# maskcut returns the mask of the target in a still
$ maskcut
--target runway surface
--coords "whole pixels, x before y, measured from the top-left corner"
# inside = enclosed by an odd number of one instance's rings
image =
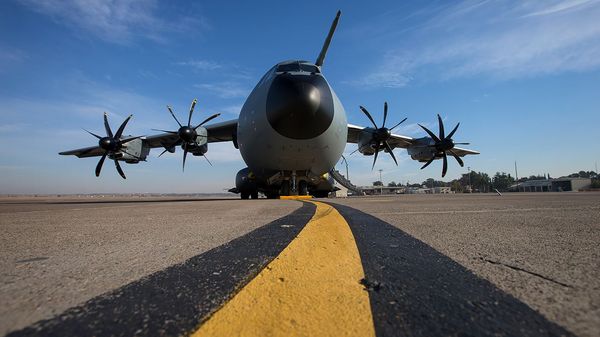
[[[344,199],[317,199],[318,203],[283,200],[179,200],[149,199],[105,200],[101,203],[78,199],[0,199],[0,333],[12,336],[37,335],[229,335],[238,333],[288,335],[292,332],[307,335],[496,335],[600,335],[600,193],[543,193],[537,194],[473,195],[414,195]]]

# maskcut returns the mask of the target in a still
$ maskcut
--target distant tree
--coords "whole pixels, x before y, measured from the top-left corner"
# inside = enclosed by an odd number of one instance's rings
[[[423,181],[422,185],[423,185],[429,188],[439,187],[443,187],[450,186],[449,183],[443,181],[439,181],[432,178],[428,178],[427,180]]]
[[[383,186],[383,183],[380,181],[375,181],[374,183],[373,181],[373,186]]]
[[[472,171],[468,174],[463,174],[459,181],[464,186],[468,186],[470,180],[472,191],[485,192],[489,192],[492,186],[490,177],[485,173]],[[470,174],[470,178],[469,177]]]
[[[501,172],[497,172],[492,179],[492,187],[500,191],[504,191],[508,190],[509,187],[515,183],[515,182],[514,178],[509,174],[504,173],[506,172],[499,173]]]
[[[394,181],[390,181],[392,182],[388,183],[388,187],[396,187],[398,186]]]
[[[464,189],[459,180],[454,180],[450,183],[451,189],[455,192],[460,193],[464,191]]]

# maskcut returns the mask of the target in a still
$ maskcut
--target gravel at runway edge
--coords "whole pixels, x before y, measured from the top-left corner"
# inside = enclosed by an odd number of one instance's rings
[[[270,223],[228,243],[197,256],[108,293],[94,298],[80,306],[74,307],[51,319],[40,321],[24,329],[10,333],[6,336],[97,336],[182,335],[190,332],[252,279],[288,245],[297,235],[314,214],[315,205],[305,202],[302,207],[289,215]]]
[[[477,276],[461,265],[436,250],[399,229],[377,218],[349,207],[331,203],[347,221],[354,235],[360,253],[365,274],[364,286],[369,290],[373,317],[377,336],[442,336],[455,335],[492,336],[574,336],[569,331],[550,321],[514,297],[502,291],[488,281]]]

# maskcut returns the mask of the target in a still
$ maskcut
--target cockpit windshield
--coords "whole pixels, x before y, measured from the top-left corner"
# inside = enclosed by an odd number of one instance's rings
[[[286,63],[278,65],[276,69],[276,72],[301,72],[316,73],[320,73],[319,68],[316,66],[311,64],[307,64],[298,62],[288,62],[290,63]]]

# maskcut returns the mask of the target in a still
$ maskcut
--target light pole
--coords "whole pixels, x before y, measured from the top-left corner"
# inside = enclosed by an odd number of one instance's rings
[[[469,177],[469,193],[472,193],[473,189],[472,190],[471,179],[471,172],[470,167],[468,167]]]
[[[382,173],[382,169],[379,169],[379,172],[380,180],[379,180],[381,184],[380,187],[380,195],[384,194],[383,193],[383,188]]]

